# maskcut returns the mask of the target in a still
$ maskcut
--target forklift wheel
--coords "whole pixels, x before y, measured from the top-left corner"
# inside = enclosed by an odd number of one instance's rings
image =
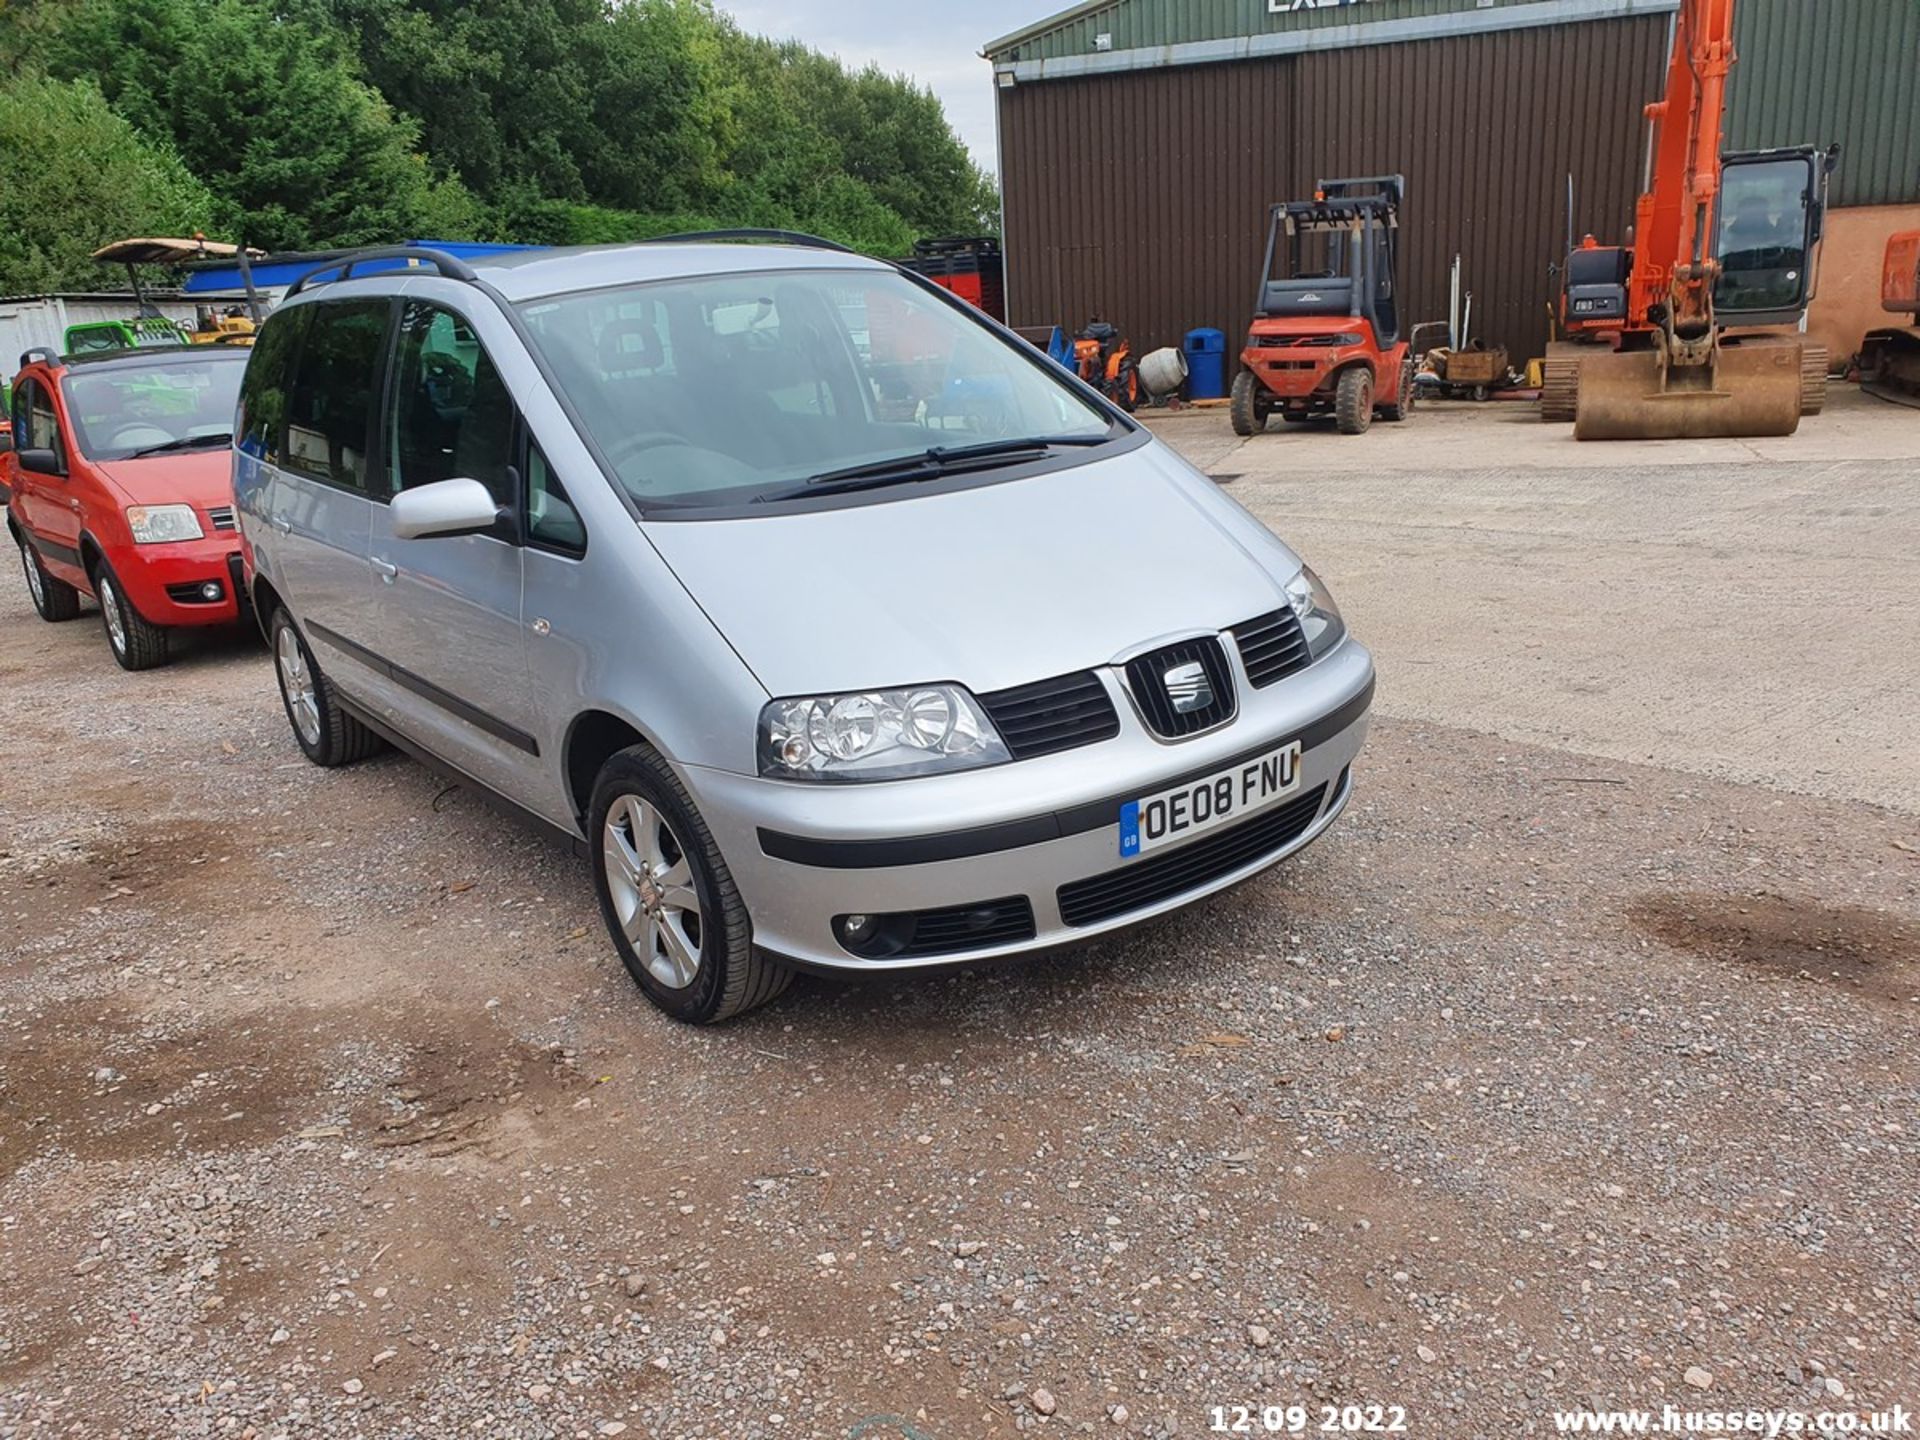
[[[1230,417],[1234,432],[1241,437],[1249,437],[1262,433],[1266,427],[1268,412],[1266,407],[1260,403],[1260,385],[1251,372],[1243,370],[1236,377],[1232,386],[1230,402]]]
[[[1379,414],[1382,419],[1392,422],[1404,421],[1411,414],[1415,404],[1417,394],[1414,363],[1410,355],[1403,361],[1395,403],[1380,406]]]
[[[1341,433],[1352,435],[1364,433],[1369,427],[1373,413],[1373,381],[1371,373],[1364,364],[1357,364],[1339,374],[1336,391],[1335,410],[1338,429]]]

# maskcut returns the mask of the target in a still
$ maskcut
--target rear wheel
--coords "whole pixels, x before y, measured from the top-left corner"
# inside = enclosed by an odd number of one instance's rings
[[[1380,418],[1393,422],[1403,421],[1413,412],[1416,398],[1415,367],[1410,353],[1403,361],[1400,371],[1395,402],[1380,406]]]
[[[285,608],[276,609],[269,632],[283,704],[299,747],[311,762],[330,769],[356,761],[376,752],[382,743],[376,734],[340,708],[327,681]]]
[[[787,988],[793,974],[754,948],[750,917],[707,826],[673,769],[651,747],[635,746],[612,756],[597,777],[589,813],[595,884],[608,932],[629,973],[656,1006],[671,1017],[694,1025],[727,1020],[774,998]]]
[[[1371,372],[1363,365],[1357,365],[1342,372],[1338,378],[1335,400],[1336,423],[1341,433],[1353,435],[1364,433],[1372,421],[1374,387]]]
[[[19,549],[30,595],[37,613],[44,621],[57,622],[73,619],[80,611],[80,601],[78,589],[47,572],[40,558],[23,536],[19,538]]]
[[[167,631],[139,615],[108,564],[101,559],[94,574],[95,593],[101,608],[104,629],[114,658],[125,670],[138,671],[156,668],[167,663],[169,656]]]
[[[1250,371],[1242,370],[1234,379],[1230,399],[1230,416],[1235,433],[1243,437],[1250,437],[1262,433],[1266,427],[1269,411],[1261,396],[1263,388]]]

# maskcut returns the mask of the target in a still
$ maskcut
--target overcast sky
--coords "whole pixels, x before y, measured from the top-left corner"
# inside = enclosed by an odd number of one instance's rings
[[[891,72],[907,73],[940,96],[955,130],[985,168],[994,172],[996,164],[991,66],[978,55],[983,44],[1068,7],[1069,0],[870,0],[719,0],[719,8],[731,13],[746,30],[783,39],[797,39],[859,67],[870,61]]]

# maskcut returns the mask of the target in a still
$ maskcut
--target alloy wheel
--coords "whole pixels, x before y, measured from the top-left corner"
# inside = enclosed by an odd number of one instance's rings
[[[623,934],[650,975],[660,984],[676,991],[690,986],[699,973],[702,944],[702,908],[686,850],[659,808],[635,794],[620,795],[608,810],[602,839],[608,887]]]
[[[97,580],[98,598],[100,602],[110,643],[117,654],[125,654],[128,645],[126,629],[120,606],[120,602],[112,582],[103,570]]]
[[[291,718],[301,738],[310,746],[318,746],[321,736],[320,715],[316,688],[312,674],[297,636],[290,625],[282,624],[277,635],[275,645],[276,663]]]
[[[26,545],[22,543],[20,550],[23,566],[31,596],[37,608],[44,613],[47,607],[45,592],[38,565]]]

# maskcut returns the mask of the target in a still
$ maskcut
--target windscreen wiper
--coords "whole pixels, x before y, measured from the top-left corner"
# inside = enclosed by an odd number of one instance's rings
[[[980,467],[980,462],[1005,461],[1024,456],[1040,457],[1053,447],[1084,447],[1106,443],[1110,434],[1037,437],[997,440],[962,446],[939,446],[889,459],[823,472],[798,485],[758,496],[754,503],[770,503],[796,498],[822,496],[933,479],[956,471]]]
[[[231,433],[212,433],[179,438],[158,444],[135,449],[127,458],[142,458],[157,454],[216,445],[223,446],[231,442]]]

